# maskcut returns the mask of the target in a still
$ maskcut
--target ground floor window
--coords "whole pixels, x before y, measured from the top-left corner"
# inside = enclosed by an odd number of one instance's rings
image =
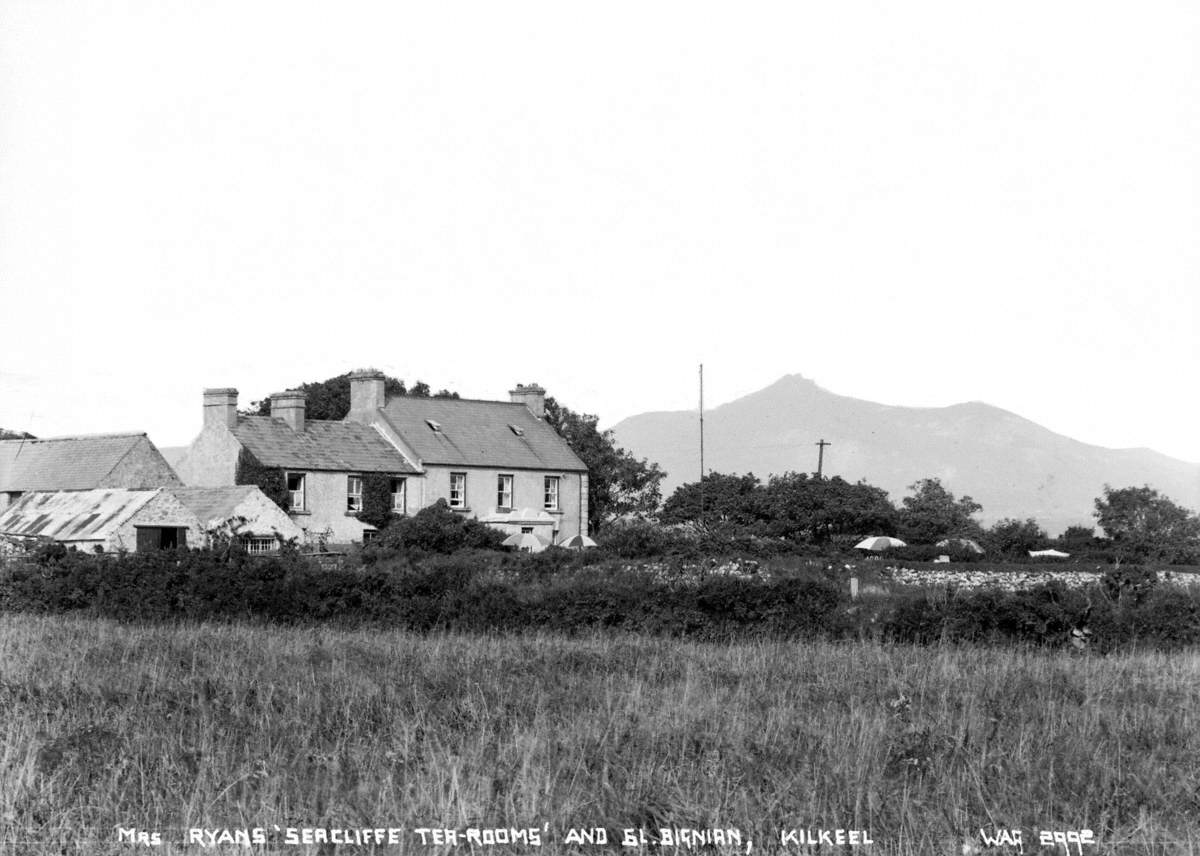
[[[277,548],[277,543],[274,537],[268,536],[250,536],[245,540],[247,552],[252,555],[259,555],[274,552]]]

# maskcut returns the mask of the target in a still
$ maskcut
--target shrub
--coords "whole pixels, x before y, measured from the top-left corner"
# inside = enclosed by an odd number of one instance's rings
[[[503,534],[492,527],[451,510],[443,498],[412,516],[393,520],[363,551],[363,563],[368,564],[411,551],[446,554],[462,550],[498,550],[502,548]]]

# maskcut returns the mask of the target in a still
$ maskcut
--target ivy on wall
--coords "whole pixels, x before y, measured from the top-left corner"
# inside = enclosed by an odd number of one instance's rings
[[[264,466],[250,451],[243,447],[239,453],[235,471],[235,484],[244,485],[255,485],[270,499],[286,512],[289,508],[290,497],[282,468]]]
[[[363,510],[357,514],[357,519],[381,531],[393,520],[391,487],[394,476],[382,473],[365,473],[362,477],[362,494]]]

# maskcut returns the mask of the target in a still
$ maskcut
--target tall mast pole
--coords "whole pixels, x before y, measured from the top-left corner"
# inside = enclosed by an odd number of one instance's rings
[[[699,364],[699,417],[700,439],[700,522],[703,523],[704,503],[704,487],[703,483],[704,473],[704,412],[703,389],[703,364]]]

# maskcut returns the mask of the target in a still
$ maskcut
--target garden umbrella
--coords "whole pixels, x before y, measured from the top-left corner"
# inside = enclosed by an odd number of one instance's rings
[[[1028,551],[1030,557],[1063,558],[1068,558],[1071,554],[1053,549],[1047,549],[1045,550],[1034,550]]]
[[[967,538],[951,538],[937,542],[936,546],[941,547],[957,547],[969,550],[977,554],[982,554],[986,551],[974,540]]]
[[[506,546],[515,546],[519,551],[535,552],[539,552],[545,549],[548,545],[548,541],[545,539],[532,533],[516,533],[505,538],[502,544]]]
[[[893,548],[907,546],[905,542],[897,538],[886,536],[869,537],[856,544],[854,548],[875,551],[882,551]]]
[[[583,549],[597,546],[597,542],[585,535],[580,534],[576,534],[565,539],[558,544],[558,546],[570,549]]]

